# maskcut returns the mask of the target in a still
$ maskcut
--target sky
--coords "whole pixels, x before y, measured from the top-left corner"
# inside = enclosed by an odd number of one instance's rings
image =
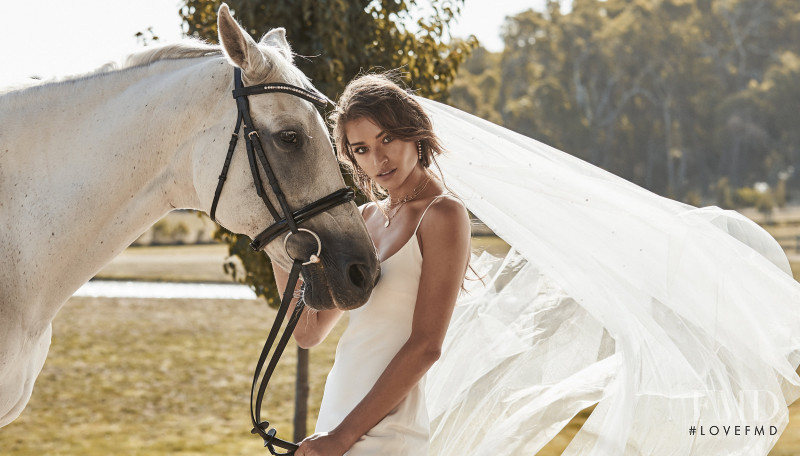
[[[88,72],[108,62],[119,60],[127,54],[142,47],[134,36],[138,32],[145,32],[150,26],[163,43],[181,40],[182,32],[181,20],[178,11],[181,2],[176,0],[0,0],[0,16],[4,18],[0,33],[0,86],[22,81],[34,75],[44,78],[64,76]],[[541,10],[546,0],[466,0],[461,16],[453,30],[453,36],[475,35],[488,50],[501,51],[500,28],[504,18],[530,8]],[[280,24],[265,25],[264,33],[270,27]]]

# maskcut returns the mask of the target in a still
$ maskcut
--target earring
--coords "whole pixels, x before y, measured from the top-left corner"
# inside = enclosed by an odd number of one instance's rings
[[[423,156],[422,147],[421,141],[418,141],[418,157],[419,161],[421,161],[423,160]]]

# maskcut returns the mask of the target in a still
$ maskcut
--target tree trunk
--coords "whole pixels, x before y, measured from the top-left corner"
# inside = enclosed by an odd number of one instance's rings
[[[671,113],[669,107],[669,96],[662,106],[662,114],[664,141],[664,146],[667,159],[666,163],[667,167],[667,196],[670,198],[676,198],[676,186],[675,157],[673,157],[673,138]]]
[[[309,351],[298,346],[297,351],[296,385],[295,402],[294,429],[294,434],[293,438],[295,442],[300,442],[308,435],[306,427],[308,412],[309,378]]]

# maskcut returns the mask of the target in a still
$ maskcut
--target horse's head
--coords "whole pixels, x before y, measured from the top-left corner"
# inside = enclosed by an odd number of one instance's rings
[[[288,237],[284,233],[262,247],[275,263],[287,270],[293,265],[291,257],[307,259],[321,247],[320,262],[303,265],[304,299],[309,307],[316,309],[334,308],[353,309],[366,302],[379,275],[379,265],[374,247],[356,205],[350,201],[331,208],[297,225],[316,234],[319,240],[304,230]],[[263,93],[249,96],[249,111],[256,134],[249,135],[261,144],[270,167],[291,211],[296,211],[332,193],[345,187],[324,121],[312,103],[290,92]],[[292,54],[283,29],[272,30],[257,44],[235,21],[224,3],[218,14],[219,41],[231,64],[241,69],[242,79],[245,86],[281,83],[310,88],[308,81],[292,63]],[[215,216],[219,223],[234,232],[246,234],[253,238],[277,221],[257,193],[252,170],[255,165],[267,197],[282,219],[282,205],[271,187],[264,166],[257,158],[251,164],[246,149],[244,131],[240,130],[237,144],[217,206]],[[225,156],[225,142],[217,142],[218,154],[215,158],[205,154],[195,159],[195,166],[215,168],[217,173],[222,169]],[[233,98],[228,98],[226,110],[235,114],[238,105]],[[229,75],[232,80],[235,72],[231,67]]]

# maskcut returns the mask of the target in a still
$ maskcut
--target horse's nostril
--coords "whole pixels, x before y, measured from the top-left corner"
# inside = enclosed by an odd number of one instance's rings
[[[358,288],[365,288],[368,284],[368,278],[367,269],[365,265],[361,264],[351,264],[348,269],[348,275],[350,280],[352,284]]]

